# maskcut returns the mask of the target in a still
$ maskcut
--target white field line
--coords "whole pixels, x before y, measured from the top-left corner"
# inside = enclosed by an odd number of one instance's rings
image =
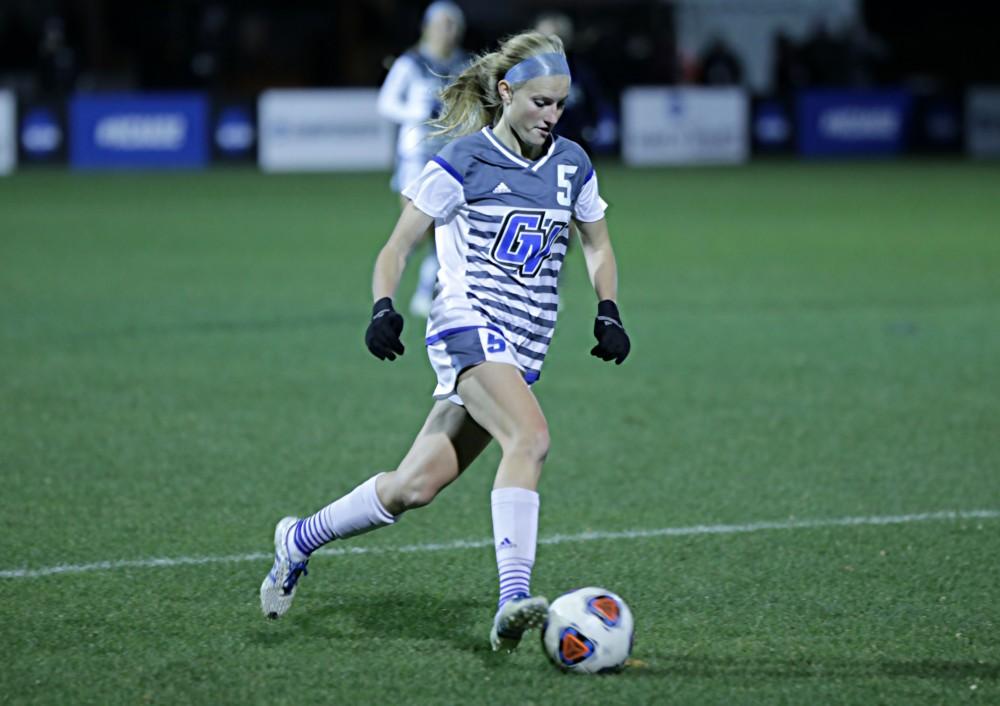
[[[919,522],[1000,518],[1000,510],[947,511],[889,516],[867,516],[758,522],[742,524],[724,524],[617,531],[598,531],[573,534],[558,534],[539,539],[539,544],[548,545],[594,541],[724,534],[742,534],[762,531],[907,524]],[[0,579],[25,579],[67,574],[135,568],[151,568],[259,561],[263,562],[273,557],[273,552],[219,556],[156,558],[128,560],[112,560],[83,564],[67,564],[31,569],[12,569],[0,570]],[[480,539],[387,547],[329,547],[316,552],[323,555],[350,555],[418,553],[490,547],[492,540]]]

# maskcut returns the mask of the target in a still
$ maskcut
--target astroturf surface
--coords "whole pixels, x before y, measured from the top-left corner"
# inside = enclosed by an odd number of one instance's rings
[[[636,617],[635,661],[623,674],[599,677],[564,676],[547,663],[533,634],[515,655],[493,655],[486,641],[497,595],[488,496],[499,452],[493,447],[429,507],[407,515],[395,526],[339,546],[363,551],[315,557],[290,613],[278,622],[262,618],[257,599],[278,517],[313,511],[401,458],[429,408],[434,379],[422,348],[422,324],[407,315],[406,355],[393,365],[375,360],[364,349],[371,265],[397,214],[385,175],[263,176],[249,170],[157,175],[24,172],[0,184],[0,703],[522,704],[775,703],[931,704],[1000,702],[1000,168],[990,164],[909,163],[757,164],[745,168],[635,171],[598,165],[621,277],[620,306],[634,352],[620,368],[588,356],[595,303],[578,246],[566,258],[559,326],[537,391],[554,439],[542,480],[541,539],[532,588],[551,597],[577,586],[603,585],[626,598]],[[397,299],[404,305],[413,283],[413,266]]]

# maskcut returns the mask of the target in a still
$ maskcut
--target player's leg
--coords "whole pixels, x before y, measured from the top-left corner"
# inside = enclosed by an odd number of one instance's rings
[[[437,401],[410,449],[396,470],[378,476],[377,490],[380,501],[387,510],[395,515],[427,504],[442,490],[459,476],[489,444],[491,437],[472,417],[465,407],[448,401]]]
[[[549,435],[547,422],[534,394],[525,382],[520,371],[512,365],[488,361],[462,372],[457,385],[457,390],[472,418],[499,442],[503,453],[494,484],[495,489],[512,487],[535,491],[549,447]]]
[[[299,578],[305,573],[309,557],[316,549],[333,540],[353,537],[390,524],[405,510],[425,505],[464,470],[489,443],[490,437],[471,417],[464,408],[451,402],[439,401],[432,408],[421,430],[397,470],[373,476],[350,492],[306,518],[285,517],[275,528],[275,559],[271,570],[261,585],[260,593],[262,610],[269,617],[279,617],[290,608]]]
[[[536,552],[539,502],[536,488],[549,446],[548,426],[537,400],[524,381],[519,370],[508,364],[488,362],[465,371],[458,381],[458,391],[473,418],[501,444],[502,457],[491,498],[493,526],[499,579],[499,601],[489,640],[494,650],[512,650],[517,646],[525,630],[541,626],[547,615],[548,604],[544,597],[530,596],[530,580]]]
[[[472,418],[464,407],[447,401],[436,401],[409,450],[395,470],[377,474],[351,492],[298,523],[292,538],[292,558],[305,558],[324,544],[335,539],[346,539],[394,522],[398,516],[407,510],[428,504],[440,491],[458,477],[489,443],[490,437]]]

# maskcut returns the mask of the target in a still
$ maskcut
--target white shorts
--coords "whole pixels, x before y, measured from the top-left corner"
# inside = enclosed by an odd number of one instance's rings
[[[487,361],[505,363],[514,366],[524,375],[524,370],[517,362],[510,345],[499,331],[484,327],[469,327],[443,332],[427,343],[428,357],[437,376],[437,385],[433,394],[436,399],[443,399],[465,406],[456,391],[456,387],[459,375],[465,370]]]

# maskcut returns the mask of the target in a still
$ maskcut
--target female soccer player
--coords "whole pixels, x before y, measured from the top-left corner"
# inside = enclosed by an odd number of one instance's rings
[[[457,5],[446,0],[438,0],[431,3],[424,12],[420,42],[417,46],[405,52],[394,62],[379,92],[378,107],[379,115],[399,125],[395,167],[390,186],[398,194],[419,176],[424,166],[447,142],[430,133],[428,121],[436,117],[440,109],[440,93],[450,80],[467,66],[470,56],[459,47],[464,31],[464,15]],[[439,265],[432,244],[420,267],[417,287],[410,303],[410,312],[422,318],[428,315]],[[401,195],[401,204],[404,209],[408,200]]]
[[[558,307],[557,278],[567,247],[567,225],[572,218],[578,225],[588,271],[599,301],[592,355],[621,364],[631,348],[616,307],[617,271],[596,178],[587,154],[576,144],[553,133],[569,91],[571,80],[560,40],[531,31],[505,40],[497,51],[481,56],[445,90],[439,128],[457,137],[423,168],[420,178],[404,190],[408,203],[376,261],[373,278],[373,315],[366,334],[366,345],[377,358],[393,360],[405,351],[400,338],[404,321],[391,302],[408,254],[427,228],[435,223],[441,282],[427,323],[426,344],[438,380],[434,405],[408,453],[394,471],[378,474],[310,517],[281,519],[274,532],[275,561],[260,590],[263,613],[276,618],[288,610],[311,553],[329,541],[348,538],[395,522],[404,511],[426,505],[465,470],[493,438],[499,442],[503,453],[490,498],[499,578],[499,604],[489,637],[494,650],[515,648],[525,630],[542,624],[547,614],[547,600],[530,595],[530,577],[535,557],[539,501],[536,489],[550,442],[546,420],[529,386],[537,380],[552,335]]]

